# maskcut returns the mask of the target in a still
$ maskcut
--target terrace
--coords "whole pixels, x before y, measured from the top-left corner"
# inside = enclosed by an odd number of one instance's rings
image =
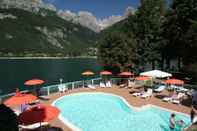
[[[191,98],[189,97],[181,102],[181,104],[174,104],[169,102],[165,102],[161,99],[164,97],[169,95],[169,91],[167,90],[165,90],[160,93],[153,93],[153,96],[149,98],[145,99],[144,99],[140,97],[136,97],[132,96],[132,93],[140,90],[140,88],[139,87],[135,88],[136,87],[123,88],[117,85],[115,81],[112,83],[114,83],[112,87],[113,88],[102,88],[98,86],[94,89],[86,88],[82,88],[83,83],[84,85],[83,81],[80,81],[76,82],[72,82],[64,84],[63,85],[69,89],[63,93],[60,93],[58,90],[58,85],[55,85],[42,88],[43,89],[42,91],[43,93],[48,95],[50,99],[48,100],[40,100],[40,103],[49,104],[49,105],[57,99],[63,96],[75,93],[84,92],[101,92],[114,94],[122,97],[131,105],[136,107],[140,107],[151,104],[152,105],[158,106],[163,108],[172,110],[178,112],[184,113],[189,115],[191,110]],[[50,122],[50,126],[53,127],[55,127],[60,130],[67,131],[72,131],[71,129],[60,120],[59,119],[55,119],[55,120]],[[90,81],[96,85],[98,85],[101,79],[99,78],[100,79],[94,79]]]

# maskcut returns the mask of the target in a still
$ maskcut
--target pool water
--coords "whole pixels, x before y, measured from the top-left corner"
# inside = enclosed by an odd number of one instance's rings
[[[71,95],[65,96],[52,103],[61,110],[61,114],[60,114],[64,121],[67,121],[76,127],[84,131],[170,131],[169,126],[169,119],[171,112],[162,109],[154,106],[151,106],[146,108],[142,108],[138,110],[134,107],[130,106],[124,102],[122,98],[117,96],[105,93],[79,93]],[[186,116],[178,113],[174,113],[176,114],[175,120],[180,120],[182,119],[185,123],[186,128],[190,123],[190,119]],[[180,127],[177,125],[174,131],[181,131]]]

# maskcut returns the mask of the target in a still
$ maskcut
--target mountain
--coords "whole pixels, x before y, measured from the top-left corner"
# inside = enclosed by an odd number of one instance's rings
[[[98,34],[91,30],[78,24],[63,19],[58,16],[55,10],[52,6],[38,6],[33,2],[31,6],[29,4],[21,3],[17,1],[18,5],[14,5],[13,0],[8,0],[2,0],[5,2],[3,3],[0,2],[1,7],[0,8],[0,56],[75,56],[88,55],[88,53],[94,49]],[[40,1],[38,0],[29,0],[32,1]],[[11,4],[7,3],[11,1]],[[41,5],[43,3],[38,3]],[[21,1],[25,0],[18,0]]]
[[[99,32],[105,29],[114,24],[127,18],[128,18],[129,15],[134,13],[135,11],[135,9],[131,7],[128,7],[125,11],[123,15],[113,15],[103,19],[99,19],[94,16],[91,12],[85,11],[81,11],[77,13],[72,12],[69,10],[64,10],[66,11],[59,10],[57,13],[60,17],[66,20],[70,21],[74,23],[77,23],[90,29],[96,32]]]

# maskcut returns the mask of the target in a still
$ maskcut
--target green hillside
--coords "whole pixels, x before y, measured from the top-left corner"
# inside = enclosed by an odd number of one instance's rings
[[[5,18],[0,18],[0,56],[58,56],[76,56],[87,55],[88,51],[88,48],[95,46],[95,42],[97,37],[96,33],[88,29],[77,24],[72,23],[64,20],[57,16],[56,13],[45,9],[41,10],[37,13],[28,12],[21,9],[11,8],[7,9],[0,9],[0,15]]]

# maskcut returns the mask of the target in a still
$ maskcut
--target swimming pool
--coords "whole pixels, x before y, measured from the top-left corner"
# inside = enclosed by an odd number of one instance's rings
[[[131,106],[121,97],[114,95],[106,93],[77,93],[73,94],[59,98],[53,104],[61,110],[60,117],[61,120],[75,130],[92,131],[169,131],[169,119],[171,112],[155,106],[147,106],[143,108],[138,108]],[[175,113],[176,115],[176,120],[182,119],[185,123],[186,128],[190,123],[189,117],[183,114],[179,113]],[[179,131],[180,127],[176,124],[176,129],[173,131]]]

